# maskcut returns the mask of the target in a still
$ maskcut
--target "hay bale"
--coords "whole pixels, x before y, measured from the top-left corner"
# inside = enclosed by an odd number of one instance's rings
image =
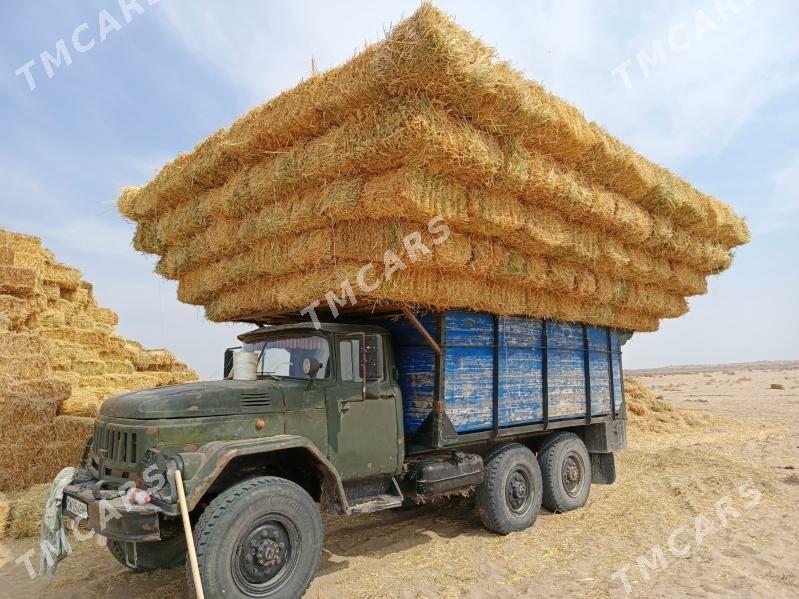
[[[6,538],[8,526],[10,522],[11,508],[11,502],[7,496],[1,493],[0,494],[0,541]]]
[[[118,317],[112,311],[98,306],[92,295],[92,285],[81,280],[79,271],[57,262],[54,255],[42,247],[39,239],[0,229],[0,281],[4,281],[0,295],[0,453],[0,491],[17,490],[50,480],[63,466],[77,464],[101,403],[107,397],[139,388],[197,379],[195,374],[165,350],[157,350],[150,358],[154,372],[138,372],[132,360],[144,351],[139,344],[133,353],[128,348],[132,346],[113,330]]]
[[[39,536],[44,512],[44,506],[49,483],[45,483],[32,486],[28,490],[11,496],[10,521],[6,532],[8,538],[17,539],[21,538]]]
[[[421,224],[440,213],[452,230],[450,255],[439,255],[424,277],[468,266],[470,277],[481,274],[483,287],[500,290],[526,315],[572,314],[619,328],[636,322],[650,331],[654,320],[679,316],[688,309],[683,297],[707,292],[706,277],[730,267],[732,248],[748,240],[747,225],[726,206],[640,156],[581,115],[579,111],[523,77],[439,11],[426,3],[410,18],[345,65],[303,83],[254,110],[168,165],[144,188],[123,190],[118,209],[137,224],[133,247],[161,256],[156,271],[179,282],[179,300],[204,305],[209,318],[243,320],[252,312],[297,311],[320,297],[312,294],[340,262],[376,261],[378,240],[399,221]],[[446,289],[437,297],[419,274],[408,289],[395,284],[362,298],[376,303],[405,301],[423,286],[428,292],[415,302],[439,309],[451,306]],[[506,313],[508,307],[495,297],[460,303],[460,307]],[[262,289],[240,289],[277,280],[297,287],[271,293]],[[511,280],[521,274],[536,288],[532,301]],[[457,264],[460,250],[470,245],[478,259]],[[565,289],[582,298],[597,298],[575,309]]]
[[[122,211],[133,218],[151,215],[156,209],[165,210],[225,182],[231,172],[251,165],[267,152],[288,148],[298,139],[315,137],[350,118],[356,108],[367,110],[392,96],[429,97],[494,136],[518,135],[526,145],[543,149],[550,156],[600,180],[620,194],[643,199],[656,185],[668,185],[677,199],[667,205],[714,206],[713,202],[683,186],[677,178],[642,158],[598,127],[586,121],[578,110],[548,93],[539,85],[529,81],[495,56],[494,52],[461,29],[435,8],[424,4],[414,15],[393,29],[385,41],[375,44],[347,64],[304,83],[245,115],[230,130],[219,132],[162,170],[153,182],[143,188],[127,190],[122,201]],[[692,225],[705,230],[709,225],[701,221]],[[691,213],[703,215],[711,210],[694,209]]]

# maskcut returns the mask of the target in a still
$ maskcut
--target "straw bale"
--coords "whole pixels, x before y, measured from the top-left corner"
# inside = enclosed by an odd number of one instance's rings
[[[617,309],[594,301],[582,302],[569,295],[554,294],[528,288],[512,282],[495,282],[468,272],[454,272],[443,277],[436,271],[416,267],[394,273],[390,281],[385,281],[375,290],[369,293],[356,293],[356,298],[362,302],[401,302],[433,309],[452,309],[468,307],[475,310],[488,311],[503,315],[531,315],[561,320],[585,322],[602,326],[615,326],[641,331],[657,330],[658,319],[629,309]],[[250,285],[222,293],[206,306],[206,316],[213,321],[226,321],[268,310],[293,309],[297,306],[304,306],[314,299],[324,299],[326,291],[331,290],[340,295],[342,280],[355,281],[362,263],[352,264],[339,263],[335,268],[320,272],[306,272],[279,277],[262,276]]]
[[[11,501],[4,495],[0,494],[0,542],[7,537],[7,529],[10,522],[11,506]]]
[[[145,350],[141,349],[134,359],[133,363],[138,371],[174,371],[185,370],[186,366],[180,362],[173,353],[165,349],[155,349]]]
[[[14,253],[12,249],[8,246],[0,245],[0,266],[14,266]]]
[[[420,228],[405,221],[350,221],[331,229],[314,230],[307,234],[267,239],[264,243],[252,246],[241,254],[190,274],[181,280],[177,296],[182,302],[204,304],[225,289],[248,284],[262,275],[276,276],[287,273],[332,268],[340,259],[352,263],[361,260],[374,263],[377,271],[387,247],[404,256],[402,239]],[[528,255],[522,252],[510,250],[502,243],[454,233],[439,248],[432,244],[426,230],[420,241],[429,249],[429,256],[415,251],[418,263],[414,264],[408,257],[404,259],[412,269],[431,268],[447,274],[461,271],[465,268],[488,279],[497,278],[517,279],[521,284],[539,289],[570,294],[587,299],[596,298],[596,287],[601,286],[610,290],[605,302],[622,307],[633,307],[641,311],[659,316],[680,315],[685,312],[685,302],[679,295],[662,291],[656,287],[621,281],[605,276],[593,275],[590,284],[582,269],[552,258]],[[298,251],[290,251],[293,245]]]
[[[81,273],[76,269],[57,263],[47,263],[41,273],[43,281],[56,284],[63,289],[75,290],[80,287],[81,279]]]
[[[27,425],[45,422],[51,422],[56,416],[64,397],[60,395],[46,396],[28,396],[15,393],[8,395],[0,408],[0,435],[5,438],[21,425]]]
[[[654,283],[662,283],[665,288],[685,294],[702,293],[706,290],[704,277],[677,263],[674,269],[665,258],[651,258],[641,250],[619,244],[611,237],[601,236],[588,226],[567,223],[553,211],[533,207],[508,196],[493,196],[481,193],[469,194],[468,190],[444,180],[415,171],[401,171],[366,182],[349,181],[339,186],[329,186],[316,193],[303,194],[290,202],[268,206],[242,223],[227,219],[207,228],[205,233],[183,246],[165,253],[157,268],[160,274],[177,279],[193,266],[218,259],[267,237],[276,245],[276,235],[289,232],[298,234],[311,228],[328,225],[331,221],[364,218],[412,218],[425,225],[432,216],[442,214],[450,226],[466,231],[498,236],[517,248],[536,253],[552,252],[559,257],[589,266],[602,272],[612,272]],[[307,239],[292,242],[291,237],[271,260],[307,261],[303,247],[309,243]],[[715,272],[722,264],[703,264],[706,270]],[[217,264],[215,268],[218,276],[224,278],[225,271]],[[316,235],[313,247],[326,243]],[[346,200],[328,202],[327,197]],[[268,250],[262,254],[270,261]],[[259,267],[245,264],[244,269]],[[727,253],[722,252],[722,263]]]
[[[228,131],[221,131],[202,143],[193,153],[179,157],[143,189],[125,191],[121,208],[130,217],[141,218],[190,200],[203,191],[223,185],[234,171],[248,167],[268,152],[288,147],[298,140],[319,136],[326,127],[320,126],[320,115],[327,117],[326,128],[345,122],[347,115],[386,103],[389,94],[416,98],[423,94],[492,135],[520,137],[526,147],[538,149],[618,193],[637,200],[647,199],[657,209],[664,203],[653,200],[652,188],[667,189],[676,199],[664,205],[669,214],[703,217],[712,211],[706,208],[719,203],[687,194],[679,179],[647,161],[593,123],[588,123],[578,110],[545,91],[541,85],[528,81],[506,63],[498,60],[494,52],[427,4],[391,32],[386,40],[373,46],[347,64],[320,77],[316,77],[244,116]],[[742,231],[738,220],[738,231],[711,231],[733,245],[747,240],[734,235]],[[708,229],[702,218],[689,222],[697,230]],[[319,103],[319,114],[308,115],[309,106]],[[306,120],[290,116],[292,104]]]
[[[17,539],[26,537],[39,536],[43,517],[46,495],[50,484],[38,484],[21,493],[15,494],[11,497],[11,508],[10,519],[6,532],[7,538]]]
[[[46,356],[39,354],[31,354],[27,355],[0,355],[0,371],[18,380],[34,380],[50,373],[50,369],[49,361]]]
[[[5,245],[11,248],[16,254],[21,253],[29,253],[33,254],[42,251],[41,244],[41,239],[37,237],[23,234],[2,229],[0,232],[0,245]]]
[[[559,234],[568,236],[573,229],[591,229],[602,235],[613,234],[622,242],[641,245],[654,255],[672,257],[710,274],[727,267],[732,259],[726,247],[674,228],[666,218],[652,216],[630,200],[587,183],[582,177],[540,154],[524,153],[524,172],[515,178],[504,177],[513,158],[500,146],[482,137],[466,124],[458,124],[436,110],[426,108],[415,126],[402,127],[388,139],[381,132],[392,129],[391,119],[402,118],[413,120],[402,112],[392,111],[374,116],[373,131],[361,131],[365,124],[359,122],[332,131],[321,138],[235,174],[224,186],[213,190],[194,203],[188,203],[171,212],[160,214],[157,221],[141,224],[133,243],[138,250],[168,254],[171,248],[194,245],[179,255],[199,259],[204,254],[199,239],[206,240],[220,221],[229,229],[230,221],[260,210],[279,210],[278,206],[263,207],[286,199],[287,194],[330,177],[325,168],[341,177],[355,171],[372,173],[408,164],[440,173],[445,172],[450,176],[439,188],[457,184],[451,178],[475,182],[485,205],[491,207],[497,199],[497,185],[480,192],[493,182],[510,191],[533,210],[542,205],[548,207],[566,229]],[[653,218],[660,218],[659,236],[653,237]],[[168,263],[158,269],[163,274],[172,272]],[[441,156],[456,156],[455,165]],[[213,236],[221,239],[218,229]],[[293,166],[281,165],[281,160]]]
[[[49,329],[41,329],[41,334],[49,339],[56,340],[68,341],[95,349],[110,349],[114,348],[123,349],[126,341],[121,337],[104,330],[86,329],[81,329],[66,327],[57,327]]]
[[[0,266],[0,292],[15,295],[27,295],[33,292],[37,281],[36,273],[30,269],[12,266]]]
[[[50,344],[37,335],[29,332],[24,333],[0,333],[0,354],[12,355],[23,354],[43,354],[50,350]]]
[[[94,419],[92,418],[70,415],[58,415],[53,421],[54,441],[69,446],[83,448],[87,439],[93,435]],[[79,453],[72,457],[80,457]]]
[[[105,399],[128,392],[130,388],[110,387],[81,387],[74,390],[68,399],[62,403],[59,410],[60,414],[72,416],[79,416],[93,418],[98,415],[100,407]]]
[[[43,377],[32,380],[22,381],[14,381],[8,385],[8,393],[9,397],[13,398],[17,397],[22,399],[27,398],[33,400],[51,400],[57,403],[65,400],[70,394],[71,388],[69,383],[55,377]]]

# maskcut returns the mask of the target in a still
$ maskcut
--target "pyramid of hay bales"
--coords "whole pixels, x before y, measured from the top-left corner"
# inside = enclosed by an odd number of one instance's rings
[[[431,5],[424,4],[416,13],[344,65],[306,81],[257,108],[170,163],[145,187],[125,189],[118,204],[121,213],[138,224],[134,248],[161,256],[156,272],[179,282],[179,300],[204,306],[210,320],[258,320],[258,314],[296,311],[350,280],[369,262],[381,273],[385,249],[397,249],[406,233],[424,231],[430,218],[441,215],[453,234],[427,258],[399,271],[372,291],[355,290],[359,300],[380,303],[408,302],[440,309],[463,308],[591,323],[638,331],[656,330],[660,319],[678,317],[687,311],[686,297],[707,292],[706,278],[730,266],[732,249],[750,239],[746,223],[727,206],[634,152],[570,105],[531,82]]]
[[[112,311],[98,306],[92,295],[92,286],[82,279],[79,271],[57,262],[52,253],[42,248],[40,239],[0,229],[0,491],[20,489],[49,480],[64,466],[78,463],[86,439],[92,435],[93,420],[103,400],[109,396],[136,389],[196,380],[196,375],[166,350],[146,351],[137,343],[126,340],[115,332],[117,317]]]

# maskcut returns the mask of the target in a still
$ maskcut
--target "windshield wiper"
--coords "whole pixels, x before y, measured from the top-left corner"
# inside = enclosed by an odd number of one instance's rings
[[[281,380],[280,377],[270,372],[264,372],[260,374],[273,380],[277,380],[277,381]]]

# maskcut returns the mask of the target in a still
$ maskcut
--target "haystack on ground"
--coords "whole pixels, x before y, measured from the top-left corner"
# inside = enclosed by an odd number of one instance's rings
[[[103,400],[112,395],[141,388],[196,380],[196,375],[166,350],[144,350],[138,343],[127,341],[115,332],[116,314],[98,305],[93,297],[91,284],[82,280],[80,272],[57,262],[52,253],[42,248],[40,239],[0,229],[0,491],[22,490],[34,484],[49,481],[64,466],[77,463],[87,438],[91,436],[93,421]]]
[[[379,274],[386,249],[402,254],[403,236],[418,230],[432,253],[386,284],[356,292],[360,302],[409,302],[435,308],[466,308],[583,322],[639,331],[656,330],[659,319],[676,317],[688,311],[685,297],[706,292],[706,277],[728,268],[732,259],[731,249],[749,240],[746,223],[723,204],[634,152],[567,104],[524,77],[432,6],[424,4],[415,14],[343,66],[313,77],[256,109],[169,164],[147,186],[122,192],[119,210],[138,224],[134,247],[161,256],[157,272],[178,282],[181,301],[204,306],[210,320],[246,320],[261,312],[294,312],[338,289],[345,278],[355,282],[359,268],[372,263]],[[439,248],[434,245],[426,223],[439,214],[453,233]]]

